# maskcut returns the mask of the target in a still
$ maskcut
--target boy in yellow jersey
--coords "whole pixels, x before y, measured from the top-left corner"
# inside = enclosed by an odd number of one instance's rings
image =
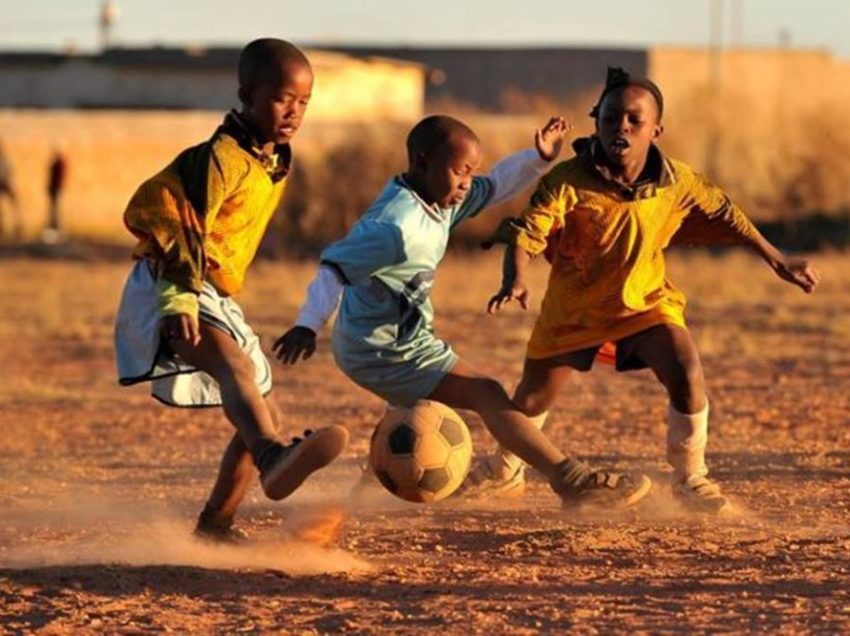
[[[529,295],[522,278],[529,259],[544,252],[553,264],[547,291],[528,346],[523,375],[512,400],[541,428],[561,386],[574,371],[588,371],[603,346],[615,345],[614,359],[618,372],[649,367],[669,392],[667,459],[674,469],[673,492],[689,509],[718,513],[728,503],[717,484],[709,478],[704,456],[707,441],[708,407],[699,355],[684,320],[685,297],[666,277],[663,249],[673,242],[704,245],[740,244],[758,253],[781,278],[811,293],[819,282],[819,273],[806,261],[789,261],[769,243],[722,191],[686,165],[663,155],[655,143],[662,132],[663,96],[650,80],[633,78],[620,69],[609,69],[608,81],[592,113],[596,123],[596,135],[576,142],[576,157],[559,164],[543,177],[521,218],[501,224],[492,242],[508,242],[502,288],[489,302],[488,311],[492,314],[514,299],[527,309]],[[465,486],[467,494],[509,494],[519,492],[524,484],[524,466],[516,456],[501,449],[496,456],[478,465]]]
[[[137,259],[125,286],[116,322],[116,358],[121,385],[151,380],[153,396],[170,406],[221,406],[236,432],[222,458],[218,479],[197,524],[196,533],[201,537],[226,541],[241,538],[241,533],[232,527],[234,514],[258,470],[264,494],[277,501],[289,495],[314,471],[328,464],[343,451],[349,437],[344,427],[334,426],[311,432],[285,446],[276,435],[277,427],[264,396],[271,388],[271,370],[257,339],[232,296],[241,290],[245,274],[283,194],[292,159],[289,143],[301,124],[312,92],[313,74],[308,60],[296,46],[280,40],[267,38],[249,42],[240,55],[238,73],[241,110],[230,112],[209,140],[182,152],[170,165],[140,186],[123,214],[126,226],[139,239],[133,254]]]

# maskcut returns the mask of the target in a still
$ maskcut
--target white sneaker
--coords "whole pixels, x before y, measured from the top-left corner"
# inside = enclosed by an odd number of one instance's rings
[[[684,506],[694,512],[701,512],[713,514],[718,514],[728,506],[728,499],[722,494],[719,484],[705,476],[695,475],[681,481],[675,481],[672,485],[672,492],[675,498]]]
[[[505,475],[503,471],[498,470],[493,467],[491,457],[478,462],[469,473],[457,492],[457,496],[474,499],[503,498],[507,499],[520,498],[524,493],[526,484],[525,475],[525,466],[521,465],[512,473]]]

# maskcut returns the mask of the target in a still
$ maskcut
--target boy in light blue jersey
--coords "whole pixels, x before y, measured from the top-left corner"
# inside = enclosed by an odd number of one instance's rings
[[[535,148],[502,159],[486,177],[473,176],[481,162],[481,145],[473,131],[457,120],[443,115],[425,118],[411,130],[407,142],[409,168],[403,175],[395,176],[346,237],[328,247],[321,255],[321,264],[295,325],[275,342],[274,349],[279,361],[289,365],[314,354],[316,333],[339,305],[339,311],[331,341],[336,364],[356,383],[396,406],[411,406],[416,400],[428,398],[455,408],[476,411],[497,440],[543,474],[566,505],[591,504],[608,507],[634,504],[649,492],[650,478],[594,470],[580,460],[567,458],[516,407],[498,382],[476,372],[456,355],[449,345],[435,336],[432,325],[433,312],[429,297],[437,266],[443,258],[452,229],[487,206],[510,197],[539,179],[559,153],[569,128],[562,118],[553,118],[535,134]]]

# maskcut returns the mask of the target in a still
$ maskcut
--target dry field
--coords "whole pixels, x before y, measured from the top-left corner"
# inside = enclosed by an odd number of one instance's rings
[[[735,501],[734,512],[718,519],[688,516],[675,508],[663,485],[664,393],[648,373],[617,375],[605,368],[575,378],[555,411],[548,430],[559,445],[596,462],[649,471],[657,478],[651,500],[632,513],[610,518],[580,518],[560,509],[542,482],[535,479],[525,500],[501,505],[457,502],[430,507],[406,505],[378,492],[356,510],[347,498],[382,404],[351,384],[334,367],[324,338],[316,358],[294,369],[277,368],[274,398],[291,433],[332,422],[349,426],[353,443],[343,458],[282,504],[270,504],[254,489],[239,520],[255,539],[245,548],[212,547],[192,542],[189,533],[231,431],[218,411],[167,410],[147,397],[145,386],[122,390],[115,384],[111,346],[112,316],[127,267],[124,261],[34,258],[6,251],[0,260],[3,309],[0,320],[0,633],[280,632],[513,633],[709,632],[840,633],[850,628],[850,256],[818,255],[825,283],[809,298],[775,279],[765,267],[741,253],[674,255],[670,275],[690,294],[690,322],[702,353],[713,410],[709,465]],[[435,293],[439,331],[462,355],[508,384],[516,380],[534,315],[512,310],[494,320],[480,310],[498,279],[496,258],[452,258],[440,273]],[[246,312],[268,346],[294,316],[313,267],[283,262],[257,264],[243,299]],[[479,421],[467,413],[479,453],[492,446]],[[538,299],[544,286],[545,266],[535,268]]]

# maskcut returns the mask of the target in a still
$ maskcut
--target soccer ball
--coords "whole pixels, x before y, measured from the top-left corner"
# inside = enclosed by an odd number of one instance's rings
[[[469,430],[459,415],[452,409],[440,403],[428,400],[418,400],[411,409],[389,409],[374,431],[371,441],[370,454],[370,465],[381,484],[393,494],[403,499],[414,502],[435,502],[447,497],[458,488],[465,478],[469,469],[473,450]]]

